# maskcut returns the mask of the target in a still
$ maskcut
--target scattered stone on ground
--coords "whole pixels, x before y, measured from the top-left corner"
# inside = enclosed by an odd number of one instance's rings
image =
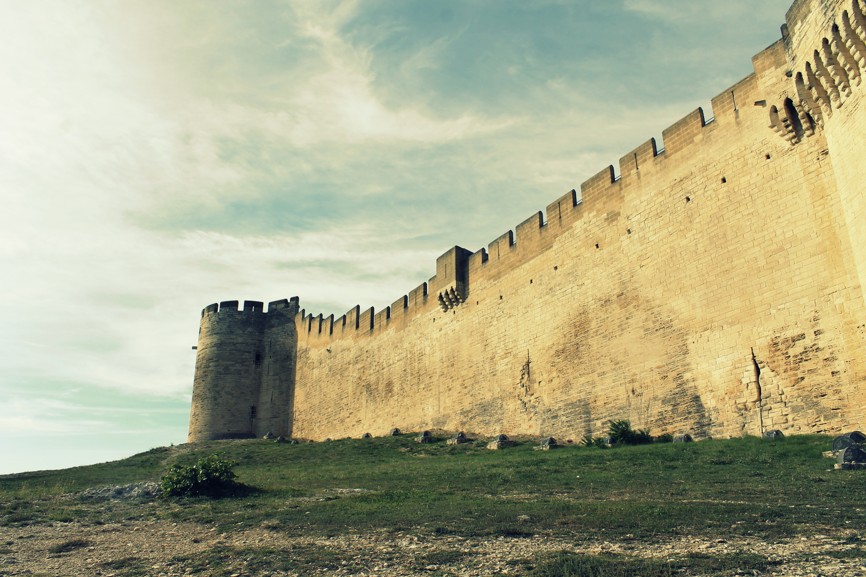
[[[560,446],[557,442],[556,439],[552,437],[549,437],[542,440],[540,445],[540,449],[546,451],[552,449],[558,448]]]
[[[836,469],[859,469],[866,468],[866,450],[859,445],[851,445],[841,450],[836,453]]]
[[[768,542],[745,538],[660,538],[648,541],[626,538],[619,540],[591,539],[583,540],[552,535],[522,537],[466,538],[461,536],[382,531],[326,537],[294,537],[283,534],[265,520],[260,528],[223,532],[212,526],[155,520],[98,524],[64,523],[2,528],[0,575],[103,576],[127,574],[118,567],[138,568],[139,573],[159,577],[180,577],[209,574],[214,567],[204,568],[200,562],[215,551],[229,552],[222,571],[244,577],[290,577],[312,575],[399,577],[430,574],[464,577],[494,575],[519,575],[526,572],[524,562],[533,560],[539,554],[563,551],[580,554],[614,554],[646,558],[669,559],[690,554],[724,556],[752,553],[766,557],[775,564],[761,575],[772,577],[866,577],[866,558],[855,534],[843,530],[830,534]],[[310,562],[329,558],[320,568],[305,566],[290,570],[274,568],[289,555],[303,565],[304,554],[314,555]],[[260,563],[257,569],[248,567],[250,554]],[[274,567],[263,567],[273,557]],[[73,541],[76,547],[62,546]]]
[[[151,482],[141,482],[118,486],[111,486],[95,487],[87,489],[79,494],[83,498],[93,500],[108,500],[137,499],[148,500],[153,499],[159,496],[161,491],[158,483],[150,481]]]
[[[497,450],[514,445],[515,443],[509,439],[507,435],[503,434],[499,434],[497,437],[492,440],[487,444],[486,448],[490,450]]]
[[[464,432],[460,431],[454,436],[448,439],[446,442],[449,445],[455,445],[470,442],[470,439],[466,436]]]

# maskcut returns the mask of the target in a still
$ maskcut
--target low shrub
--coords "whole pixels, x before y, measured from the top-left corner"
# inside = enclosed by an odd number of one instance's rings
[[[218,453],[201,458],[197,463],[191,466],[174,464],[162,478],[160,484],[162,497],[203,496],[215,498],[229,495],[237,491],[240,486],[235,480],[236,476],[232,468],[238,463],[222,458]]]
[[[632,429],[629,420],[612,420],[608,422],[609,426],[609,436],[614,444],[629,445],[652,444],[653,438],[648,431],[640,429],[636,430]]]
[[[594,437],[590,434],[585,434],[581,441],[581,444],[586,447],[607,448],[610,446],[609,439],[607,436],[602,436]]]

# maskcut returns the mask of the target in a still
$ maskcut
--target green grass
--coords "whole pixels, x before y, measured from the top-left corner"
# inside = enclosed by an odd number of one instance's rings
[[[172,558],[171,563],[183,566],[186,571],[194,575],[206,575],[210,577],[228,577],[242,570],[247,574],[256,574],[260,571],[293,571],[304,572],[314,570],[333,570],[339,568],[342,560],[338,552],[328,549],[309,546],[305,547],[297,546],[290,548],[255,548],[219,546],[197,554]]]
[[[77,549],[89,547],[91,544],[89,541],[81,539],[71,539],[49,548],[49,553],[58,554],[66,553]]]
[[[645,539],[691,535],[713,537],[750,535],[769,540],[842,528],[857,531],[866,530],[866,507],[861,503],[866,471],[832,471],[832,461],[821,456],[831,442],[824,436],[790,437],[774,443],[751,438],[601,449],[571,446],[551,451],[535,451],[529,441],[503,451],[486,451],[477,443],[449,446],[442,443],[416,445],[412,435],[295,445],[256,440],[212,442],[154,450],[114,463],[0,477],[0,527],[75,519],[93,523],[137,519],[160,519],[214,524],[222,531],[263,526],[290,535],[333,535],[372,530],[479,536],[571,535],[580,540],[600,537]],[[202,498],[157,501],[144,506],[126,501],[90,502],[75,495],[88,487],[158,479],[174,463],[188,465],[215,451],[236,462],[237,481],[256,489],[241,497],[217,500]]]
[[[118,485],[149,480],[157,482],[167,468],[165,463],[173,460],[180,449],[175,447],[161,447],[118,461],[88,466],[57,470],[31,472],[0,476],[0,498],[4,501],[10,498],[20,497],[28,500],[44,496],[50,496],[82,490],[91,487],[112,484]]]
[[[714,556],[699,554],[693,554],[667,559],[648,559],[618,555],[581,555],[565,552],[541,556],[536,565],[527,565],[526,577],[662,577],[712,575],[762,575],[775,564],[765,557],[747,552]]]
[[[146,577],[150,575],[150,567],[140,559],[135,557],[127,557],[102,563],[98,565],[102,570],[116,577]]]

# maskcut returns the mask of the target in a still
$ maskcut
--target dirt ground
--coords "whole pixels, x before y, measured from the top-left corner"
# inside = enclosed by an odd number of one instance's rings
[[[754,552],[779,562],[762,575],[793,577],[866,577],[866,560],[859,545],[844,532],[807,539],[798,538],[770,544],[743,540],[712,540],[688,538],[655,543],[595,540],[578,544],[566,539],[543,537],[498,537],[487,539],[469,539],[451,535],[424,537],[397,533],[349,535],[326,538],[288,537],[265,527],[228,533],[203,525],[153,521],[105,524],[58,523],[14,528],[0,528],[0,576],[110,576],[145,575],[157,577],[222,574],[235,576],[344,575],[368,576],[449,575],[459,576],[518,575],[527,570],[519,561],[535,558],[538,553],[560,551],[594,554],[603,552],[665,559],[688,553],[701,553],[715,556]],[[310,559],[309,565],[289,570],[279,562],[282,555]],[[228,551],[223,562],[213,560],[213,551]],[[219,571],[209,564],[220,563]],[[750,576],[753,572],[733,572]],[[324,559],[320,567],[315,560]]]

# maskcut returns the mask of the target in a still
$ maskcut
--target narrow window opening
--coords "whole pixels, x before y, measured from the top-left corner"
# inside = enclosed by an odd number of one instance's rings
[[[596,243],[595,246],[596,249],[599,249],[600,247],[599,243]]]
[[[627,234],[630,235],[632,234],[632,230],[630,229],[631,228],[627,229]]]
[[[790,98],[786,98],[784,102],[784,106],[790,125],[798,139],[802,139],[804,135],[804,129],[792,100]]]
[[[721,183],[723,183],[723,184],[727,182],[726,177],[722,177],[721,179]]]
[[[558,270],[558,266],[555,265],[553,268],[554,271],[557,271]]]
[[[686,203],[692,202],[691,201],[691,200],[690,196],[686,196],[685,199]]]
[[[765,156],[766,160],[770,160],[771,158],[771,156],[768,152]]]
[[[261,366],[262,359],[260,353],[256,353],[254,359],[255,368]]]
[[[250,406],[250,419],[254,419],[257,418],[257,407],[255,406]]]
[[[529,282],[529,284],[533,284],[533,279],[530,279]]]
[[[738,112],[738,107],[735,94],[733,90],[730,93],[732,101],[733,106],[733,110],[734,112]]]

